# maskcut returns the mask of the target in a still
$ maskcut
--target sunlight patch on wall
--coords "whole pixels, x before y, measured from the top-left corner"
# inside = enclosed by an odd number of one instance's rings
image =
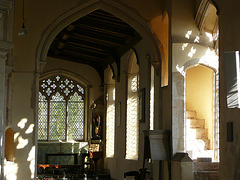
[[[213,37],[211,33],[205,32],[206,36],[209,38],[209,42],[212,42],[213,41]]]
[[[186,35],[185,33],[185,38],[190,39],[190,37],[192,33],[192,31],[187,31]]]
[[[19,136],[18,139],[18,144],[16,148],[18,149],[22,149],[27,145],[29,140],[27,139],[23,139],[22,136]]]
[[[196,36],[195,40],[194,41],[194,42],[199,43],[200,38],[198,37],[200,36]]]
[[[22,118],[18,124],[16,125],[20,128],[23,129],[25,126],[27,122],[27,118]]]
[[[33,146],[30,151],[28,155],[27,161],[30,162],[29,168],[31,172],[31,178],[34,178],[35,168],[35,146]]]
[[[35,124],[34,126],[34,124],[30,124],[28,128],[25,132],[27,134],[29,134],[33,132]]]
[[[208,48],[205,54],[205,55],[200,58],[199,63],[204,64],[208,66],[212,67],[216,70],[218,71],[218,65],[219,67],[218,63],[219,65],[218,60],[218,56],[214,50],[210,50],[210,48]]]
[[[20,133],[18,132],[14,134],[14,142],[16,142],[18,137],[19,137]]]
[[[16,180],[17,178],[18,167],[17,163],[16,163],[9,161],[8,162],[5,158],[4,163],[4,178],[8,180]]]
[[[196,53],[196,49],[194,49],[193,46],[188,54],[188,57],[192,58],[195,53]]]
[[[182,50],[183,52],[188,45],[188,43],[183,43],[182,48]]]
[[[178,63],[176,67],[176,68],[178,72],[184,76],[185,78],[185,74],[184,67],[185,66],[179,67]]]

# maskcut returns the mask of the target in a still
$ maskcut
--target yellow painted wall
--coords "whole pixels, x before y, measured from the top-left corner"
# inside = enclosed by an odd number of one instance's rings
[[[186,77],[186,110],[196,110],[197,114],[197,118],[204,119],[205,119],[205,128],[208,129],[208,137],[210,140],[210,149],[212,149],[213,141],[213,80],[214,72],[212,69],[204,67],[205,66],[198,66],[194,67],[187,70]]]
[[[168,59],[169,59],[168,55],[169,47],[168,49],[169,43],[168,45],[169,35],[169,18],[167,13],[165,11],[165,14],[156,17],[151,20],[151,25],[152,31],[158,39],[158,43],[161,55],[162,67],[162,79],[161,85],[163,86],[167,86],[168,84]]]

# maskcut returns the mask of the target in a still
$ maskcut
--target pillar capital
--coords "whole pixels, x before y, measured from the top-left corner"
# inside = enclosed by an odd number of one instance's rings
[[[13,44],[11,42],[5,41],[0,41],[0,59],[2,60],[6,60],[7,58],[8,53],[10,52],[13,47]]]

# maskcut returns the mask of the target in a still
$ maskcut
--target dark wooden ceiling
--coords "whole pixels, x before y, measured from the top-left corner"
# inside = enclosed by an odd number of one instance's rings
[[[120,64],[120,57],[141,40],[141,36],[130,26],[125,22],[109,13],[102,10],[97,10],[72,23],[63,29],[55,38],[52,43],[48,52],[48,56],[75,62],[89,65],[96,69],[100,76],[103,82],[104,70],[106,67],[116,61],[118,67]]]

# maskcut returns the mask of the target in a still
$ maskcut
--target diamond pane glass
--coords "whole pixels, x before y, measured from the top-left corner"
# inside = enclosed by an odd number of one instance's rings
[[[83,95],[84,93],[84,89],[79,85],[77,85],[78,91],[82,93]]]
[[[151,83],[150,98],[150,130],[153,130],[154,128],[154,68],[155,67],[151,66]]]
[[[115,140],[114,142],[115,136],[115,90],[114,85],[113,87],[109,87],[108,92],[107,109],[106,127],[106,156],[108,157],[112,157],[114,156],[114,152]]]
[[[73,96],[71,96],[68,102],[68,140],[81,140],[83,139],[84,131],[84,101],[83,101],[81,96],[80,96],[75,92]]]
[[[41,80],[39,88],[40,95],[39,96],[39,115],[38,140],[82,140],[84,132],[84,98],[85,100],[84,93],[85,89],[77,82],[68,77],[64,76],[56,75],[58,76],[51,76]],[[66,106],[68,103],[68,111]],[[81,93],[81,96],[77,95]],[[65,124],[69,122],[69,125]]]
[[[44,96],[40,93],[39,92],[39,97],[38,114],[38,140],[47,140],[47,112],[48,104],[46,100],[46,97]]]
[[[128,90],[127,109],[127,117],[126,136],[126,159],[137,159],[138,157],[138,134],[139,130],[138,117],[138,85],[137,76],[130,76],[128,80]],[[136,87],[136,89],[134,89],[134,92],[132,87]]]
[[[49,130],[50,135],[49,136],[50,140],[65,140],[65,131],[66,107],[66,103],[63,97],[63,96],[59,95],[61,94],[57,92],[55,96],[52,96],[52,98],[50,102],[50,132]]]

